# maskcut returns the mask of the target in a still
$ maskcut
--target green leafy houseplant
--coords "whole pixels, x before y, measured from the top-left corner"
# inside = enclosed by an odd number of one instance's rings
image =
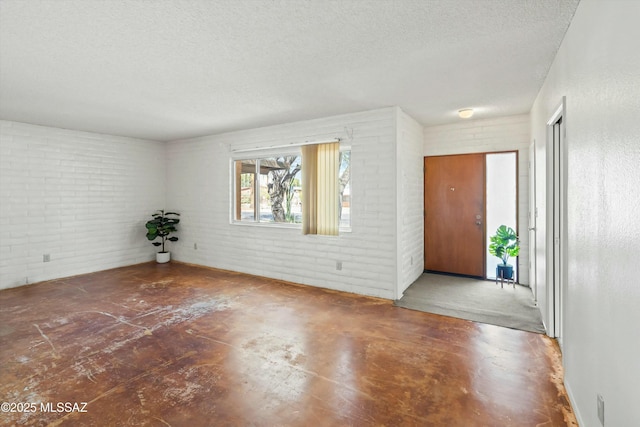
[[[165,253],[165,244],[167,240],[172,242],[179,241],[178,237],[172,236],[170,238],[171,233],[177,232],[176,225],[180,222],[179,213],[171,212],[165,212],[164,210],[160,210],[153,214],[152,213],[153,219],[147,221],[145,225],[147,230],[146,238],[150,241],[152,241],[152,244],[157,247],[162,245],[162,249],[161,253]],[[158,238],[162,239],[159,241],[153,241]]]
[[[496,234],[490,237],[490,241],[489,250],[490,254],[496,256],[502,260],[503,265],[507,265],[508,257],[515,257],[519,255],[519,250],[520,250],[518,237],[513,229],[513,228],[502,225],[496,230]]]

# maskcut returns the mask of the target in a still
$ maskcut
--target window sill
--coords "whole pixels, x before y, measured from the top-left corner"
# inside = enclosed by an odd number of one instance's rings
[[[231,221],[230,225],[234,226],[257,227],[266,228],[285,229],[296,230],[301,231],[301,225],[299,224],[275,223],[257,222],[251,222],[247,221],[243,222],[239,221]],[[352,233],[352,227],[341,227],[339,230],[339,235],[343,233]],[[314,236],[331,237],[337,237],[335,236],[314,235]]]

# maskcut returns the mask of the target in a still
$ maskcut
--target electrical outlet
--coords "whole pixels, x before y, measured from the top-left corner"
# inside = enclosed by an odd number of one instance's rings
[[[50,254],[44,254],[43,257],[43,262],[50,262]]]
[[[601,395],[597,395],[597,414],[600,421],[603,426],[605,425],[604,422],[604,400],[602,396]]]
[[[410,265],[413,265],[414,260],[413,257],[414,256],[411,256],[410,263]]]
[[[342,270],[342,262],[340,261],[336,261],[336,270]]]
[[[197,243],[194,243],[194,247],[193,245],[194,250],[197,250],[198,248]]]

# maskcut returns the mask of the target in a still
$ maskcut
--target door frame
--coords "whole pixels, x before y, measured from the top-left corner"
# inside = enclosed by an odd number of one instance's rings
[[[536,239],[538,210],[536,200],[536,143],[535,138],[530,145],[529,150],[529,195],[528,218],[529,248],[529,285],[532,291],[535,305],[538,306],[538,290],[536,272],[536,254],[537,248]]]
[[[547,204],[546,251],[545,255],[547,268],[546,273],[547,291],[545,296],[547,304],[547,335],[557,338],[561,349],[563,344],[564,328],[563,322],[566,303],[567,270],[566,266],[567,252],[567,151],[566,124],[566,97],[563,97],[559,105],[546,123],[547,127],[547,192],[546,196]],[[560,124],[559,133],[555,133],[555,124]]]
[[[472,154],[482,154],[484,158],[484,167],[486,168],[486,156],[492,154],[511,153],[515,153],[515,185],[516,189],[515,202],[515,215],[516,219],[515,230],[517,235],[520,236],[520,175],[520,161],[520,153],[518,149],[511,149],[507,150],[489,151],[462,153],[442,154],[423,156],[423,165],[426,172],[426,161],[427,157],[437,157],[461,155]],[[486,258],[488,255],[487,236],[486,221],[487,214],[486,201],[486,170],[485,172],[483,187],[483,222],[483,279],[487,280],[487,263]],[[518,264],[517,275],[515,278],[516,283],[520,283],[520,277],[521,271],[519,262],[520,258],[516,257],[516,263]],[[423,195],[423,223],[426,218],[426,196]],[[424,228],[423,242],[426,242],[426,226]],[[426,193],[426,183],[422,191]],[[426,179],[426,173],[423,173],[423,180]],[[529,258],[530,260],[532,255],[530,252]],[[425,261],[425,273],[426,271],[426,259]],[[424,252],[426,258],[426,248]]]

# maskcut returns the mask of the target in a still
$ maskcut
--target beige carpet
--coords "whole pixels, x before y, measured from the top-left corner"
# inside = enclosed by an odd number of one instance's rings
[[[514,287],[504,284],[504,288],[492,281],[479,280],[447,275],[425,273],[408,288],[400,300],[395,301],[395,305],[406,308],[516,329],[539,333],[545,333],[539,309],[535,306],[532,293],[529,287],[518,285]]]

